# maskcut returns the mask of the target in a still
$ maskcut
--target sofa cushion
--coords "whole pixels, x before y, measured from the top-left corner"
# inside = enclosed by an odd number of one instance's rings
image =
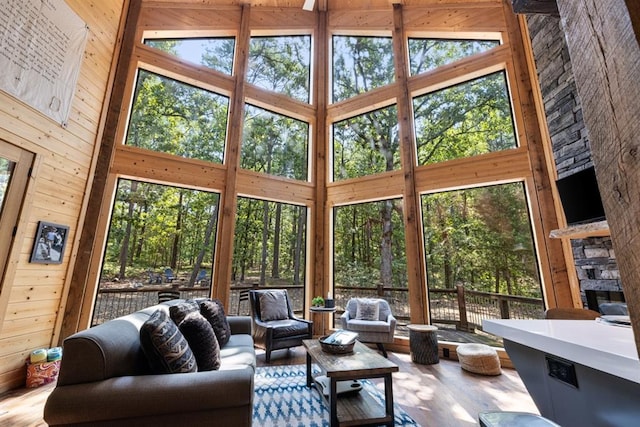
[[[196,360],[185,338],[178,328],[174,321],[162,310],[157,310],[145,321],[140,330],[140,340],[143,350],[154,373],[172,373],[197,372],[197,367]]]
[[[223,348],[228,342],[231,335],[231,329],[229,324],[221,301],[214,299],[208,299],[200,302],[200,313],[208,320],[212,327],[220,347]]]
[[[182,322],[189,313],[195,312],[199,312],[200,308],[198,303],[194,300],[186,300],[179,303],[169,307],[170,318],[178,325]]]
[[[260,293],[259,299],[260,313],[260,319],[263,321],[283,320],[288,318],[288,314],[286,297],[284,291],[269,291]]]
[[[199,312],[190,312],[178,326],[180,331],[186,339],[195,357],[199,371],[207,371],[220,369],[220,348],[212,326],[206,318]]]

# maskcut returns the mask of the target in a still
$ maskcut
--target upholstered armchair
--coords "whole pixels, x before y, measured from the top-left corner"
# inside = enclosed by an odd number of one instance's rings
[[[384,356],[388,357],[383,343],[393,343],[397,320],[393,315],[387,301],[379,298],[353,298],[348,301],[344,312],[341,316],[342,329],[357,332],[359,341],[369,343],[375,343]]]
[[[288,348],[301,345],[303,340],[312,338],[313,321],[297,318],[294,314],[287,290],[250,290],[249,295],[253,324],[252,333],[255,347],[265,349],[265,361],[270,364],[270,357],[273,350]]]

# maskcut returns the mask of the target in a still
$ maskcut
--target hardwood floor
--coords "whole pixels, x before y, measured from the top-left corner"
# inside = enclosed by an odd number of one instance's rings
[[[412,363],[409,354],[389,352],[389,359],[399,365],[400,371],[393,374],[394,400],[420,425],[426,427],[459,427],[478,426],[477,417],[479,412],[489,410],[521,411],[539,413],[516,371],[512,369],[503,369],[503,374],[499,376],[481,376],[464,372],[457,361],[441,359],[440,363],[432,365],[420,365]],[[53,389],[53,383],[36,389],[18,389],[0,396],[0,427],[23,427],[46,426],[42,418],[43,407],[47,397]],[[303,347],[297,347],[288,351],[283,350],[272,353],[271,365],[278,364],[305,364],[305,351]],[[258,366],[265,366],[263,352],[258,349]]]

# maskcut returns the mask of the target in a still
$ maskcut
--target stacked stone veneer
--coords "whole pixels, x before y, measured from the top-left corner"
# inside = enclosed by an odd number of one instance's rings
[[[546,15],[527,15],[527,23],[531,39],[552,146],[558,177],[562,178],[593,165],[587,130],[583,121],[581,105],[574,81],[574,76],[560,18]],[[583,239],[573,239],[571,243],[583,301],[586,307],[585,290],[621,290],[621,284],[612,243],[610,238],[595,237]]]

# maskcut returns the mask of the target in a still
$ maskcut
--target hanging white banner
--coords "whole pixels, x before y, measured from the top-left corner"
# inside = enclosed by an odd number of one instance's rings
[[[0,0],[0,89],[15,97],[66,127],[88,35],[88,27],[63,0]]]

